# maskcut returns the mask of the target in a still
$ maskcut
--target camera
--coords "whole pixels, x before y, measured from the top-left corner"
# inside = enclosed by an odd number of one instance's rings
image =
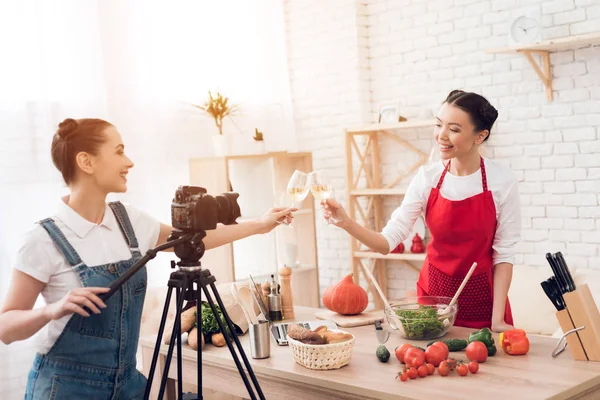
[[[215,196],[208,195],[206,189],[198,186],[179,186],[175,193],[171,207],[172,227],[185,232],[199,232],[209,230],[216,229],[218,223],[228,225],[236,223],[236,219],[241,215],[240,208],[237,202],[238,193],[230,192]]]

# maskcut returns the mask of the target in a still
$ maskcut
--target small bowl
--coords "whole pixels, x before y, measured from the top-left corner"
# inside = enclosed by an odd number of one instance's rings
[[[393,312],[387,309],[385,310],[385,314],[387,322],[393,330],[399,333],[403,338],[413,340],[429,340],[443,337],[454,323],[458,309],[457,305],[449,306],[451,299],[450,297],[431,296],[418,296],[414,297],[407,297],[396,300],[390,302]]]

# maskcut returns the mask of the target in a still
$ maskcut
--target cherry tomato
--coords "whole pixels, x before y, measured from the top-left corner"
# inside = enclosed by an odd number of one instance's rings
[[[401,363],[405,363],[405,359],[404,361],[406,351],[409,349],[415,347],[409,343],[405,343],[400,346],[396,347],[395,352],[397,358]]]
[[[478,341],[474,341],[469,344],[466,349],[466,354],[467,358],[471,361],[475,361],[479,363],[485,362],[488,356],[488,351],[486,345],[482,342]]]
[[[460,376],[465,376],[468,374],[469,370],[469,369],[466,364],[459,364],[461,365],[457,366],[456,370]]]
[[[425,364],[425,353],[421,350],[413,347],[408,349],[404,357],[404,359],[405,363],[410,364],[411,367],[413,367],[417,368]]]
[[[446,361],[451,371],[455,369],[457,365],[457,361],[456,360],[452,358],[448,358]]]
[[[476,374],[478,372],[479,368],[479,364],[475,361],[471,361],[468,366],[469,370],[472,374]]]
[[[438,369],[438,371],[439,375],[444,376],[448,376],[449,372],[450,372],[450,368],[447,361],[442,361],[439,366]]]
[[[448,357],[448,351],[441,347],[434,344],[428,347],[425,352],[425,358],[427,362],[433,364],[436,368],[443,361]]]
[[[439,347],[439,348],[443,349],[445,354],[443,358],[447,358],[449,354],[449,349],[447,345],[443,342],[439,341],[441,342],[436,342],[431,345],[430,347],[433,346]]]
[[[410,379],[416,379],[418,375],[418,370],[413,367],[412,367],[408,370],[407,374]]]
[[[403,372],[400,376],[400,380],[404,382],[405,381],[407,381],[408,377],[408,376],[407,372]]]
[[[435,371],[435,366],[433,364],[429,363],[427,363],[426,366],[428,373],[428,375],[432,375]]]
[[[428,371],[426,366],[424,365],[423,365],[419,367],[417,371],[418,371],[419,376],[422,378],[428,375]]]

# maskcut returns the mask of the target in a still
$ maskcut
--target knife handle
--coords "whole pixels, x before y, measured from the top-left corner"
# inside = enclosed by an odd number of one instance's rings
[[[555,261],[552,256],[552,254],[548,252],[545,256],[550,266],[555,277],[558,279],[559,274],[558,269],[558,267]]]
[[[569,286],[567,282],[567,280],[564,274],[558,258],[556,253],[552,255],[552,260],[554,261],[557,271],[558,274],[556,275],[558,283],[559,283],[561,294],[569,291]]]
[[[575,290],[576,288],[574,281],[565,259],[562,253],[560,251],[556,253],[556,256],[563,271],[564,275],[566,278],[569,289],[570,292]]]

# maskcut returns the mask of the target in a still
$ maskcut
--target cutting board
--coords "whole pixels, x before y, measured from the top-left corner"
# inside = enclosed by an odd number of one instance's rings
[[[332,320],[340,327],[354,327],[374,324],[376,320],[383,321],[384,317],[384,313],[383,310],[375,310],[366,312],[356,315],[342,315],[327,309],[319,309],[315,314],[316,318],[323,320]]]

